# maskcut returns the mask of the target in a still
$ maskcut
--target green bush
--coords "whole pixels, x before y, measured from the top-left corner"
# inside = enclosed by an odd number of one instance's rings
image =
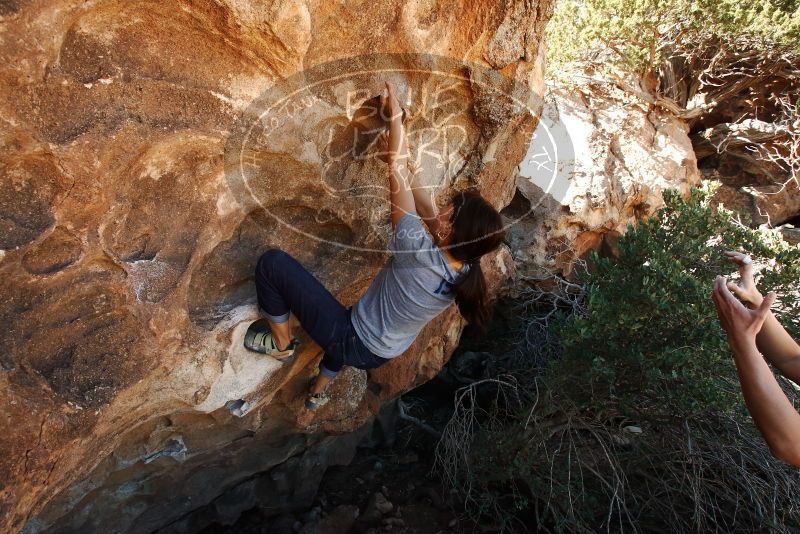
[[[548,48],[548,65],[556,70],[581,57],[586,51],[601,46],[612,47],[621,53],[618,59],[634,72],[641,72],[647,63],[652,46],[655,60],[660,52],[658,48],[663,36],[671,35],[691,43],[699,31],[720,34],[752,35],[757,38],[765,37],[800,50],[800,2],[794,0],[559,0],[554,15],[547,28]]]
[[[724,259],[724,250],[747,251],[757,264],[775,264],[765,272],[758,286],[764,292],[777,291],[781,302],[776,312],[797,335],[797,323],[786,319],[800,316],[797,289],[800,276],[800,250],[783,242],[777,232],[759,231],[737,224],[728,210],[713,210],[707,205],[708,191],[695,190],[686,202],[676,193],[668,190],[664,195],[666,206],[654,217],[630,230],[619,240],[619,259],[591,258],[594,270],[587,282],[586,315],[572,317],[560,330],[565,356],[553,373],[553,378],[580,389],[585,395],[581,400],[617,404],[623,412],[636,411],[646,405],[651,412],[661,407],[667,412],[727,411],[739,408],[739,389],[732,360],[710,296],[714,276],[734,272],[736,267]]]
[[[780,299],[774,311],[791,332],[798,334],[800,247],[789,246],[773,231],[755,231],[736,222],[731,213],[708,205],[709,190],[694,190],[686,201],[673,191],[665,193],[665,207],[620,238],[618,259],[592,257],[582,310],[550,324],[546,344],[529,355],[532,362],[544,353],[561,355],[547,366],[543,375],[533,380],[525,365],[505,376],[483,382],[458,396],[456,414],[446,430],[438,451],[439,467],[462,494],[475,520],[508,531],[544,530],[569,532],[622,531],[668,532],[795,531],[800,528],[800,473],[774,459],[744,410],[734,366],[710,296],[714,276],[735,272],[735,266],[724,259],[724,250],[746,250],[763,269],[759,285],[762,291],[776,290]],[[537,324],[537,312],[531,312],[531,323]]]

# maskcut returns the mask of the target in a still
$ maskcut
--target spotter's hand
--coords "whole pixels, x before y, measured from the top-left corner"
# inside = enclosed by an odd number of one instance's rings
[[[727,288],[750,308],[756,308],[760,306],[763,300],[763,297],[756,287],[752,261],[750,257],[743,253],[731,251],[726,251],[725,254],[728,259],[737,264],[739,268],[740,280],[739,284],[732,282],[727,282]]]

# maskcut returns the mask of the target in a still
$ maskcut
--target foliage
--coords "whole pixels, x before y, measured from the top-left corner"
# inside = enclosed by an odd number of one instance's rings
[[[741,166],[744,173],[778,184],[797,183],[800,171],[800,128],[797,119],[797,96],[800,89],[800,0],[560,0],[554,17],[548,25],[548,76],[556,86],[588,85],[593,92],[614,94],[614,88],[642,103],[685,121],[689,127],[699,164],[719,165],[718,157],[723,154],[726,161]]]
[[[559,0],[554,16],[548,25],[548,64],[557,70],[572,61],[578,60],[587,50],[601,46],[609,47],[619,53],[617,59],[631,71],[640,73],[659,59],[660,47],[666,37],[670,40],[681,39],[690,44],[699,33],[750,35],[756,38],[766,38],[800,51],[800,2],[794,0]]]
[[[529,311],[534,332],[541,332],[542,316],[550,322],[544,344],[531,352],[529,335],[523,345],[531,363],[545,355],[558,355],[542,376],[532,377],[521,358],[518,371],[466,387],[457,398],[456,411],[437,450],[439,469],[463,496],[475,520],[505,531],[725,531],[771,530],[785,532],[800,529],[800,473],[774,459],[743,408],[734,367],[710,297],[712,279],[718,274],[730,274],[735,268],[723,259],[723,250],[747,250],[761,270],[760,290],[776,290],[781,301],[774,311],[793,334],[798,334],[800,247],[787,246],[774,232],[749,229],[732,218],[731,213],[708,205],[711,190],[694,190],[686,201],[675,192],[665,192],[665,207],[620,238],[618,259],[592,258],[582,306],[569,297],[569,314],[554,322],[550,306],[539,312]],[[789,397],[794,398],[793,390],[784,382]]]
[[[707,191],[695,190],[685,202],[673,191],[665,192],[666,207],[620,238],[618,260],[594,257],[594,270],[587,286],[587,313],[568,322],[560,332],[565,353],[564,360],[558,364],[564,381],[583,391],[595,402],[618,404],[623,411],[636,411],[652,402],[651,413],[661,405],[668,414],[678,409],[687,414],[701,410],[725,410],[738,405],[739,390],[732,361],[728,354],[727,343],[710,297],[713,279],[718,274],[729,274],[735,267],[724,259],[724,250],[746,250],[758,265],[775,264],[765,272],[758,287],[765,292],[774,290],[781,296],[782,306],[775,312],[782,317],[800,317],[800,303],[796,293],[800,276],[800,251],[781,240],[778,233],[755,230],[736,223],[727,209],[712,210],[707,204]],[[789,329],[797,331],[797,322],[784,321]]]

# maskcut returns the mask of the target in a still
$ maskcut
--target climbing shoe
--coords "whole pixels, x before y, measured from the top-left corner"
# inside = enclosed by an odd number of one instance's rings
[[[310,394],[307,398],[305,402],[305,407],[310,410],[315,410],[321,406],[325,405],[329,400],[328,396],[323,392],[314,394]]]
[[[244,339],[244,346],[249,350],[270,356],[284,362],[294,355],[296,349],[299,344],[298,340],[294,339],[288,345],[284,351],[279,349],[270,329],[267,319],[260,319],[255,321],[249,326]]]

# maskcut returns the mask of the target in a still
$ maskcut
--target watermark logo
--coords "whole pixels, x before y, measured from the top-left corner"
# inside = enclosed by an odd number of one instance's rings
[[[389,215],[390,208],[388,172],[379,136],[388,125],[379,100],[385,81],[390,81],[403,108],[409,153],[409,167],[414,174],[414,184],[441,207],[460,180],[471,181],[479,174],[494,138],[519,114],[539,114],[542,102],[522,84],[488,68],[447,57],[423,54],[371,54],[315,65],[275,84],[254,101],[237,119],[225,149],[225,173],[231,190],[245,210],[261,209],[288,232],[296,232],[309,239],[363,251],[384,251],[390,230]],[[559,160],[569,137],[562,138],[543,122],[534,135],[528,153],[518,169],[522,179],[529,179],[546,194],[564,188],[567,177]],[[512,225],[528,214],[518,213],[506,225]],[[532,202],[529,213],[535,209],[538,202]],[[493,153],[492,158],[503,158],[503,154]]]

